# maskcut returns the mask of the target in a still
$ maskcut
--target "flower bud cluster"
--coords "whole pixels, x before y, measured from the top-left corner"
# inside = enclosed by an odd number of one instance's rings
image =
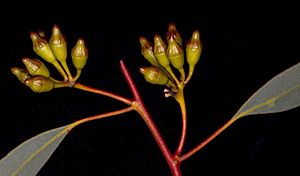
[[[45,61],[52,64],[58,71],[64,79],[63,81],[58,81],[51,77],[48,69],[44,63],[39,59],[35,59],[24,57],[22,61],[27,69],[24,69],[15,67],[11,69],[12,73],[24,84],[31,88],[35,92],[46,92],[58,87],[63,87],[72,86],[76,81],[79,77],[83,68],[86,64],[88,56],[88,51],[86,47],[83,39],[79,39],[76,44],[73,48],[71,52],[72,62],[77,71],[76,77],[73,77],[71,73],[67,64],[67,43],[64,36],[57,25],[53,26],[51,38],[47,41],[43,32],[36,33],[31,31],[30,36],[32,41],[33,51]]]
[[[194,68],[197,63],[198,62],[202,52],[202,44],[200,40],[200,35],[198,30],[194,31],[191,38],[187,43],[185,47],[185,53],[183,48],[181,35],[177,30],[175,24],[171,23],[169,26],[166,38],[166,42],[158,35],[154,35],[154,44],[152,45],[145,37],[141,36],[140,39],[141,48],[141,52],[145,59],[149,61],[152,66],[147,67],[143,67],[139,70],[144,76],[147,82],[154,84],[165,85],[170,88],[170,92],[174,95],[180,86],[184,86],[191,78],[194,71]],[[186,61],[189,67],[188,75],[189,76],[185,77],[184,64]],[[172,69],[176,69],[180,74],[180,78],[177,78],[176,74],[173,73]]]

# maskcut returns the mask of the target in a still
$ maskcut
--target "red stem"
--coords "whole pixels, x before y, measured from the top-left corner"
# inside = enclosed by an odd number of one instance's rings
[[[176,160],[174,156],[170,151],[164,140],[161,135],[161,134],[155,124],[147,110],[143,102],[135,84],[123,61],[121,59],[120,63],[120,67],[133,95],[135,100],[133,104],[132,105],[135,109],[143,118],[155,139],[159,147],[165,158],[173,176],[181,176],[180,165],[180,163]]]
[[[76,126],[80,125],[80,124],[95,120],[107,117],[109,117],[121,114],[134,110],[133,107],[129,106],[129,107],[122,109],[110,112],[97,115],[89,117],[84,118],[75,122],[71,125],[71,128],[74,128]]]
[[[210,142],[214,139],[228,127],[234,122],[238,119],[236,118],[230,120],[221,127],[205,140],[198,145],[194,148],[185,154],[180,157],[180,162],[184,161],[185,160],[200,150]]]
[[[179,103],[182,115],[182,130],[181,134],[180,141],[177,148],[175,152],[175,156],[179,156],[178,157],[181,155],[184,145],[186,137],[187,127],[187,120],[186,109],[184,97],[183,90],[182,88],[178,93],[176,97],[177,102]]]
[[[130,105],[132,104],[132,101],[128,99],[121,96],[117,95],[114,93],[110,93],[110,92],[98,89],[96,89],[92,87],[87,86],[79,83],[74,83],[76,84],[72,87],[86,91],[91,92],[105,96],[111,97],[112,98],[125,103],[125,104]]]

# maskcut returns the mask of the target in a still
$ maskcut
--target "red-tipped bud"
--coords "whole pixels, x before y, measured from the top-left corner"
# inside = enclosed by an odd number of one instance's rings
[[[154,40],[154,54],[157,60],[160,65],[166,68],[167,67],[169,67],[169,60],[166,53],[166,47],[162,39],[159,35],[155,35]]]
[[[46,66],[41,61],[37,59],[23,58],[22,60],[27,69],[30,74],[31,75],[33,76],[38,75],[46,77],[49,77],[50,75],[50,73]]]
[[[86,47],[83,39],[79,39],[76,44],[74,48],[72,49],[71,54],[72,57],[72,61],[74,65],[77,70],[81,70],[85,65],[87,61],[88,55],[88,51]]]
[[[37,55],[38,54],[41,57],[48,62],[52,63],[56,62],[56,60],[53,54],[47,41],[39,36],[39,35],[33,32],[31,32],[30,36],[33,43],[33,49]]]
[[[144,67],[140,68],[140,72],[143,74],[146,81],[153,84],[164,85],[168,83],[169,79],[168,77],[163,71],[156,67],[152,67],[153,66],[149,67]]]
[[[191,39],[188,42],[186,48],[186,53],[187,61],[190,66],[194,67],[199,60],[200,57],[202,52],[202,45],[200,39],[200,35],[199,31],[195,31],[192,35]]]
[[[153,48],[149,41],[147,39],[142,36],[141,35],[139,39],[141,46],[141,52],[144,57],[154,66],[159,67],[159,65],[155,57],[153,52]]]
[[[59,28],[57,25],[55,25],[52,30],[52,35],[49,41],[49,44],[52,51],[54,55],[61,63],[66,62],[67,54],[67,45],[66,41]]]
[[[182,45],[182,40],[181,36],[177,30],[175,24],[173,23],[171,23],[168,28],[167,37],[167,41],[169,42],[171,38],[171,37],[180,45]]]
[[[12,70],[11,71],[19,80],[20,81],[23,83],[25,83],[26,80],[30,78],[31,78],[31,77],[27,70],[15,67],[14,67],[10,69]]]
[[[184,55],[183,51],[181,47],[176,41],[173,36],[170,36],[169,42],[168,45],[167,52],[169,59],[171,63],[175,68],[180,69],[183,67],[184,63]]]
[[[35,92],[40,93],[49,91],[53,89],[54,87],[54,83],[48,78],[41,76],[36,76],[26,80],[25,83],[25,84],[29,87]]]

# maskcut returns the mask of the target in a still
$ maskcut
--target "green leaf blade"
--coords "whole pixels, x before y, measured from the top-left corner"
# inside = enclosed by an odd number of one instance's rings
[[[47,161],[71,129],[70,124],[62,127],[56,128],[42,133],[24,142],[17,147],[0,160],[0,170],[1,176],[35,176]]]
[[[237,119],[244,116],[251,115],[260,114],[275,113],[289,110],[300,106],[300,63],[297,64],[282,72],[270,80],[264,85],[247,100],[244,104],[233,117],[233,119]]]

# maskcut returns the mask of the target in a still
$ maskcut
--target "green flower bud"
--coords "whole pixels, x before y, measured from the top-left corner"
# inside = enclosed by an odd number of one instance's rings
[[[64,37],[61,32],[58,26],[55,25],[52,30],[52,35],[49,41],[49,44],[52,51],[54,55],[61,63],[66,62],[67,54],[67,44]]]
[[[30,87],[33,91],[38,93],[45,92],[52,90],[54,87],[54,83],[48,78],[41,76],[36,76],[26,80],[25,83],[28,87]]]
[[[141,52],[144,57],[154,66],[159,67],[159,65],[154,55],[152,46],[151,46],[150,42],[146,40],[147,39],[142,36],[141,35],[139,39],[141,46]]]
[[[44,63],[37,59],[23,58],[22,60],[28,71],[32,76],[38,75],[46,77],[49,77],[50,75],[50,73],[46,66],[45,67]]]
[[[25,83],[26,80],[30,78],[31,78],[31,77],[27,70],[18,68],[17,67],[13,67],[12,69],[11,67],[11,71],[19,80],[20,81],[23,83]]]
[[[172,36],[178,44],[181,45],[182,45],[182,40],[181,36],[177,30],[175,24],[173,23],[171,23],[168,28],[167,37],[167,41],[169,41]]]
[[[169,59],[171,63],[175,68],[180,69],[183,67],[184,63],[184,55],[183,51],[181,47],[176,41],[173,36],[170,36],[169,42],[168,45],[167,52]]]
[[[48,62],[52,63],[56,62],[56,60],[53,54],[47,41],[39,36],[39,35],[33,32],[31,32],[30,36],[33,43],[33,48],[34,52],[40,56],[41,57]]]
[[[154,54],[158,62],[161,66],[165,68],[169,67],[169,60],[166,54],[166,47],[163,41],[159,35],[155,35],[154,40]]]
[[[192,34],[192,38],[188,41],[186,48],[186,53],[187,61],[190,66],[194,67],[199,60],[199,59],[201,55],[202,49],[202,44],[200,40],[200,35],[199,31],[196,31]]]
[[[88,55],[88,51],[86,47],[85,46],[83,39],[79,39],[76,44],[74,48],[73,48],[71,52],[72,60],[73,63],[77,70],[81,70],[85,65],[87,61]]]
[[[163,71],[156,67],[152,67],[153,66],[149,67],[144,67],[140,68],[140,72],[143,74],[146,81],[153,84],[164,85],[168,83],[169,79],[168,77]]]

